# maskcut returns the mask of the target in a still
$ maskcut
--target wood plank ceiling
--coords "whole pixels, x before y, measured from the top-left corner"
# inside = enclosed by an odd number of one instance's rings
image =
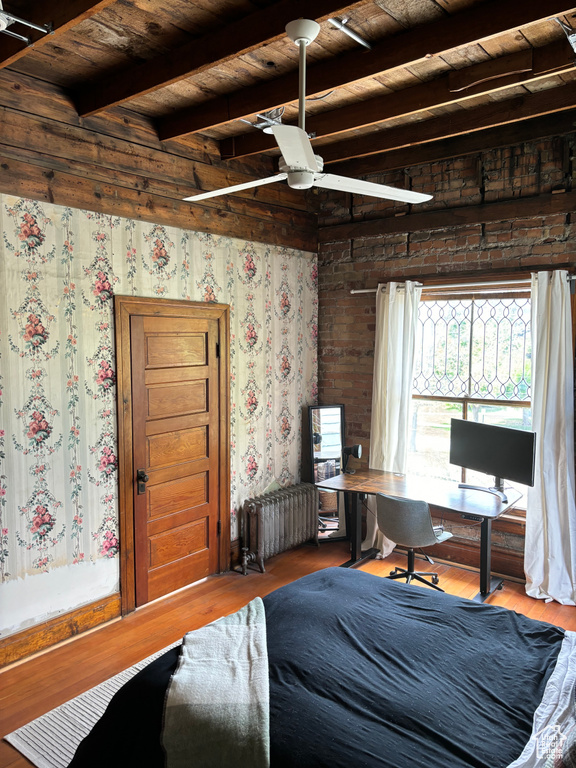
[[[230,167],[257,176],[261,168],[271,168],[278,154],[272,137],[253,127],[260,114],[280,107],[285,124],[297,121],[298,49],[284,34],[287,21],[312,14],[322,27],[318,39],[308,47],[306,127],[329,169],[365,175],[386,165],[386,158],[400,151],[405,159],[427,144],[496,127],[517,127],[531,119],[563,120],[568,129],[573,126],[576,91],[575,55],[559,22],[576,27],[576,9],[566,0],[362,0],[352,3],[341,0],[199,0],[67,0],[66,4],[45,0],[4,0],[4,10],[39,25],[50,24],[53,33],[45,35],[13,22],[7,29],[30,36],[30,45],[0,33],[0,61],[4,71],[0,84],[5,89],[19,82],[35,82],[64,94],[76,110],[79,126],[94,117],[119,125],[126,114],[150,127],[160,142],[177,141],[196,150],[203,143],[215,148]],[[204,178],[194,173],[185,192],[189,194],[219,182],[234,183],[234,176]],[[340,20],[369,44],[366,48],[334,26],[330,19]]]

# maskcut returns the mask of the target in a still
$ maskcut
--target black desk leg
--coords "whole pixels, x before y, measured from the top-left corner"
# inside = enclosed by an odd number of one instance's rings
[[[482,602],[498,588],[502,586],[502,579],[491,576],[491,532],[492,520],[488,518],[484,518],[481,523],[480,558],[480,592],[474,597],[474,601],[478,602]]]
[[[345,503],[347,507],[347,519],[350,525],[350,539],[351,559],[340,566],[343,567],[351,567],[375,556],[379,551],[375,548],[370,549],[363,552],[361,548],[362,544],[362,503],[364,494],[351,492],[345,494]]]
[[[356,560],[361,559],[362,529],[362,494],[356,493],[350,495],[351,517],[350,521],[351,527],[351,559]]]

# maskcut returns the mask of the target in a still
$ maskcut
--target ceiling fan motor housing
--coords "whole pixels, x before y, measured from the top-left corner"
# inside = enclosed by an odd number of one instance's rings
[[[289,187],[296,189],[308,189],[313,186],[315,179],[315,173],[312,171],[305,170],[303,171],[289,171],[287,180]]]
[[[280,172],[287,174],[287,182],[290,187],[296,189],[308,189],[312,187],[316,178],[316,174],[323,171],[323,159],[318,155],[314,155],[317,165],[315,170],[304,167],[300,168],[290,167],[285,163],[281,155],[279,166]]]

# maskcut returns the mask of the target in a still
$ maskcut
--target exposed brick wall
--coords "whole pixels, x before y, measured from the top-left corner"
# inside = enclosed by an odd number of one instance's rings
[[[347,433],[350,439],[361,439],[368,456],[375,324],[375,298],[373,293],[350,295],[350,289],[374,288],[379,283],[393,279],[460,278],[552,268],[556,265],[576,264],[576,214],[556,214],[550,216],[474,225],[458,226],[427,232],[404,233],[321,245],[319,252],[319,402],[324,403],[343,402],[346,407]],[[435,198],[417,209],[444,209],[571,189],[572,171],[569,161],[576,136],[569,135],[504,149],[488,150],[482,154],[406,169],[413,188],[433,194]],[[355,197],[352,209],[349,195],[326,195],[321,204],[320,226],[405,213],[408,206],[375,199]],[[404,172],[398,171],[369,177],[387,184],[404,185]]]
[[[321,404],[344,403],[347,441],[363,443],[363,466],[368,463],[375,324],[375,297],[373,293],[350,295],[350,289],[375,288],[378,283],[393,279],[460,278],[552,268],[556,265],[576,264],[576,226],[574,214],[557,214],[549,216],[494,223],[451,227],[436,231],[406,233],[322,245],[319,252],[319,400]],[[553,192],[570,191],[572,183],[571,154],[575,136],[571,135],[455,159],[407,169],[412,188],[433,194],[435,198],[417,209],[447,209]],[[352,205],[348,195],[321,198],[320,227],[357,220],[403,215],[408,206],[366,198],[354,198]],[[370,180],[400,186],[405,186],[404,172],[373,175]],[[517,539],[506,544],[512,548],[520,546]]]

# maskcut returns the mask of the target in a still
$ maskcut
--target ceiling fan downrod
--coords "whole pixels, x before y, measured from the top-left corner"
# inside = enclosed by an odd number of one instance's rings
[[[306,67],[306,47],[317,37],[320,27],[315,21],[300,19],[286,25],[287,36],[299,47],[299,126],[284,124],[274,119],[270,121],[270,130],[280,151],[279,173],[262,179],[255,179],[228,187],[192,195],[183,199],[192,202],[250,189],[280,181],[287,181],[289,188],[305,190],[314,187],[354,194],[358,194],[411,204],[424,202],[431,199],[431,195],[392,187],[363,180],[323,172],[323,159],[315,154],[310,138],[305,129]]]
[[[287,24],[285,29],[288,36],[299,48],[299,108],[298,127],[305,131],[305,109],[306,87],[306,48],[317,36],[320,30],[320,26],[316,21],[305,19],[298,19]]]

